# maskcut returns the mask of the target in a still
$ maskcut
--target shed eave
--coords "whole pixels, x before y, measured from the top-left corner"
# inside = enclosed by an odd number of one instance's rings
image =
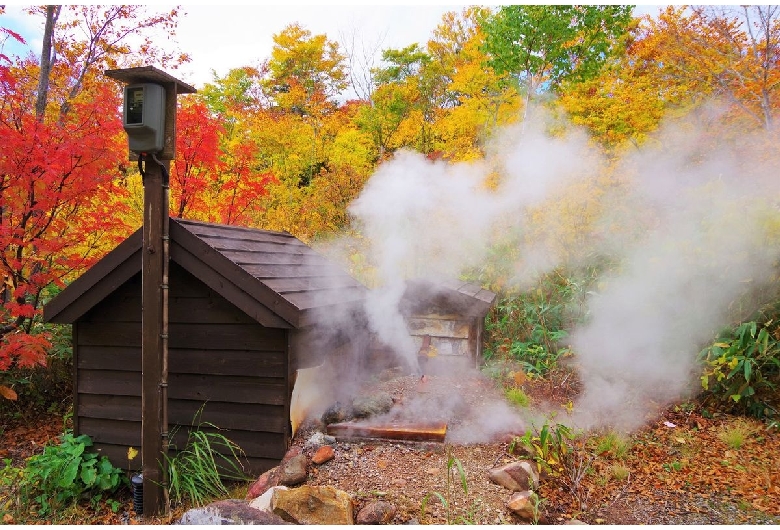
[[[76,279],[44,306],[43,316],[45,322],[64,324],[71,324],[109,295],[140,270],[141,265],[140,254],[142,243],[142,231],[140,228],[116,247],[84,273]]]

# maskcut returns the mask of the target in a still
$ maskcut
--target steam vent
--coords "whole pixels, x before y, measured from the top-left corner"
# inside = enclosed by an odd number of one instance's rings
[[[407,284],[401,303],[401,310],[416,346],[424,372],[434,374],[441,370],[447,370],[455,364],[463,366],[476,366],[481,357],[485,317],[496,299],[496,294],[471,283],[453,280],[410,280]]]

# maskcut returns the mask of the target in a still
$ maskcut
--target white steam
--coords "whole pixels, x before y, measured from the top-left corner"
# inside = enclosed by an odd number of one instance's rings
[[[378,286],[369,297],[367,310],[370,326],[383,342],[396,348],[412,366],[416,365],[416,351],[398,307],[407,277],[452,277],[482,267],[496,241],[512,241],[514,284],[525,287],[553,268],[604,255],[620,265],[589,298],[587,323],[572,332],[571,341],[585,389],[571,421],[584,426],[606,425],[632,427],[643,423],[648,400],[662,403],[679,397],[690,389],[695,358],[702,345],[733,316],[733,301],[744,298],[750,288],[759,289],[771,280],[777,252],[766,240],[767,197],[777,194],[778,160],[764,157],[760,166],[747,141],[739,148],[704,149],[705,141],[691,130],[659,133],[653,149],[637,152],[621,161],[604,161],[583,134],[553,137],[527,123],[524,133],[512,127],[490,146],[485,160],[477,163],[432,162],[415,153],[402,152],[380,167],[349,210],[362,234],[370,243],[368,260],[376,269]],[[484,183],[497,182],[493,190]],[[706,139],[716,138],[711,129]]]

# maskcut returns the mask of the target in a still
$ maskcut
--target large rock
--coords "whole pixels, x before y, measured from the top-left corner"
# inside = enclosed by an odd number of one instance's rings
[[[355,417],[362,418],[379,415],[386,413],[392,408],[394,403],[391,394],[384,392],[377,392],[379,393],[363,396],[359,396],[353,399],[352,404],[352,411]]]
[[[272,499],[273,512],[286,521],[298,524],[337,525],[354,524],[352,500],[348,494],[331,486],[304,486],[287,490],[275,490]]]
[[[507,503],[507,508],[522,519],[529,521],[533,521],[538,514],[535,505],[532,491],[521,491],[513,493]]]
[[[278,485],[279,481],[280,471],[279,465],[267,471],[260,476],[257,481],[250,486],[247,493],[247,499],[253,499],[262,495],[270,489]]]
[[[386,501],[375,501],[368,504],[358,512],[356,519],[357,524],[361,525],[376,524],[389,524],[395,515],[396,509],[394,505]]]
[[[204,507],[190,509],[179,519],[178,524],[189,525],[231,525],[242,524],[269,525],[290,524],[276,514],[262,511],[252,508],[243,500],[229,499],[216,502]]]
[[[264,493],[251,501],[249,504],[249,506],[255,509],[268,512],[272,512],[273,508],[272,503],[274,490],[281,489],[285,490],[288,489],[286,486],[276,486],[269,489]]]
[[[491,481],[507,489],[517,492],[536,489],[539,481],[538,474],[533,463],[529,461],[524,460],[510,463],[503,466],[494,468],[489,471],[489,477]]]
[[[351,408],[338,401],[326,410],[323,414],[321,418],[322,423],[326,425],[333,423],[338,423],[346,421],[353,418],[353,413]]]
[[[292,486],[305,482],[307,477],[307,460],[306,456],[302,454],[298,454],[286,462],[281,465],[281,469],[279,477],[279,485]]]
[[[302,455],[302,449],[298,446],[291,446],[284,456],[279,466],[277,466],[267,471],[260,476],[257,481],[250,486],[247,493],[247,499],[253,499],[263,494],[270,489],[280,484],[282,478],[284,466],[293,458]],[[284,480],[294,480],[289,475]],[[305,464],[304,467],[304,476],[303,480],[305,480]]]

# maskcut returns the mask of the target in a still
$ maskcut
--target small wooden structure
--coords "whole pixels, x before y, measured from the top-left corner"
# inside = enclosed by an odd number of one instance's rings
[[[337,313],[360,319],[366,290],[363,285],[290,234],[176,219],[170,219],[168,418],[172,448],[181,448],[194,421],[211,422],[245,451],[250,472],[258,473],[277,465],[290,444],[290,401],[297,369],[319,365],[327,356],[345,356],[366,343],[360,337],[348,336],[320,321]],[[140,229],[65,289],[43,309],[46,321],[72,324],[75,373],[74,433],[91,435],[97,450],[109,457],[114,465],[127,469],[139,469],[140,461],[128,461],[128,448],[141,445],[141,270],[142,238]]]
[[[416,279],[408,281],[401,303],[400,308],[421,357],[427,357],[429,366],[434,365],[429,361],[434,358],[441,364],[475,366],[481,358],[482,354],[484,327],[484,320],[495,300],[496,294],[471,283],[454,280],[441,280],[431,281]]]

